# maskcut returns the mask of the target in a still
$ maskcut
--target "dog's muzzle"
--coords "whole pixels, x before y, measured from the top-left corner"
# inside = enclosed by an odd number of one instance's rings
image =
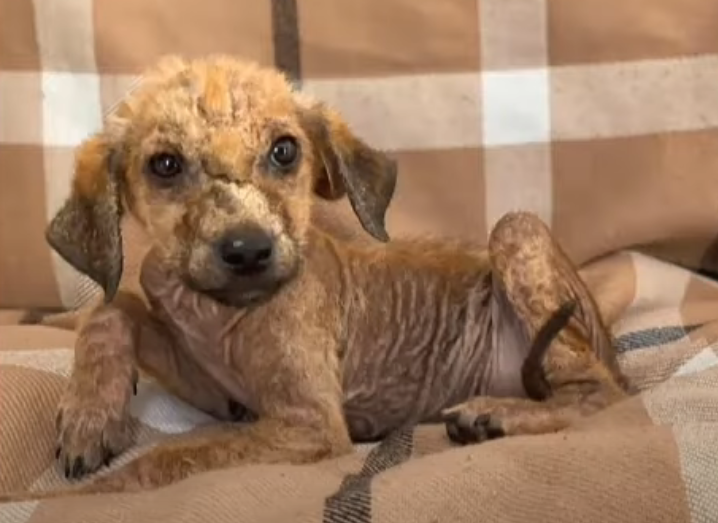
[[[259,225],[243,225],[226,230],[210,243],[201,244],[190,252],[190,256],[196,256],[188,264],[184,278],[186,284],[195,291],[205,294],[226,305],[242,306],[269,298],[296,273],[295,263],[283,253],[281,237],[277,237]]]

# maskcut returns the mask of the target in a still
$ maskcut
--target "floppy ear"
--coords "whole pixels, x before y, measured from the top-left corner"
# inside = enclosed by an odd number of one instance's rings
[[[388,241],[389,237],[385,229],[385,215],[393,196],[396,184],[397,170],[396,162],[380,151],[373,149],[352,133],[348,126],[337,113],[319,104],[307,109],[306,119],[310,135],[319,158],[319,165],[315,172],[314,190],[317,195],[328,200],[335,200],[347,195],[353,209],[364,229],[379,241]]]
[[[120,222],[122,211],[119,179],[116,158],[103,135],[97,135],[82,143],[76,153],[74,175],[71,194],[47,227],[45,236],[51,247],[65,260],[76,269],[96,282],[103,288],[106,302],[110,302],[117,291],[122,273],[123,258]]]

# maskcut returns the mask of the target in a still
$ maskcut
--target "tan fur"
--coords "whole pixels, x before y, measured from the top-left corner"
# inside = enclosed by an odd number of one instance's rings
[[[73,492],[96,492],[158,487],[206,470],[249,463],[309,462],[350,452],[352,441],[377,439],[402,426],[429,421],[445,421],[450,438],[460,443],[477,442],[495,437],[555,431],[624,397],[627,387],[618,369],[611,341],[588,290],[543,223],[530,213],[509,213],[497,223],[486,251],[469,245],[427,240],[353,243],[331,237],[310,225],[312,192],[326,200],[347,196],[366,231],[385,241],[383,222],[395,185],[394,163],[356,138],[338,114],[292,91],[280,73],[222,57],[189,62],[165,59],[108,122],[103,132],[79,149],[74,195],[47,232],[49,240],[61,254],[105,286],[107,303],[99,306],[80,329],[71,386],[60,407],[57,455],[68,476],[77,478],[98,468],[129,445],[127,409],[136,367],[141,367],[182,398],[226,421],[246,421],[159,446],[125,467]],[[101,230],[94,220],[106,220],[115,188],[125,208],[142,222],[156,245],[145,261],[140,279],[151,308],[123,293],[115,294],[112,278],[93,271],[116,268],[118,255],[112,222]],[[216,260],[214,241],[229,230],[250,224],[270,232],[276,254],[271,275],[236,284]],[[179,149],[192,165],[187,176],[169,187],[158,187],[144,169],[146,157],[163,148]],[[262,160],[277,133],[291,133],[301,146],[302,160],[290,176],[272,176]],[[544,326],[567,302],[576,302],[576,312],[543,342],[542,352],[530,352],[534,337],[546,338]],[[541,369],[523,373],[525,360]],[[74,241],[64,228],[78,226]],[[87,254],[102,258],[89,263]]]

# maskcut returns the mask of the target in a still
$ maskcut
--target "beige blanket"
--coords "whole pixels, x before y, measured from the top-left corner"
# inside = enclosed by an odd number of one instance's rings
[[[718,38],[718,0],[628,0],[607,4],[606,0],[452,0],[419,2],[407,0],[206,0],[200,1],[0,0],[0,308],[73,307],[84,303],[98,290],[50,254],[41,232],[68,192],[74,146],[100,124],[100,113],[108,111],[144,68],[169,51],[195,56],[213,52],[234,53],[282,68],[311,92],[340,109],[360,135],[397,158],[402,173],[387,223],[392,236],[425,232],[483,240],[499,215],[515,207],[533,210],[543,217],[577,263],[595,260],[583,271],[616,335],[624,369],[645,392],[562,434],[503,440],[466,448],[451,447],[440,427],[422,427],[341,459],[306,467],[254,466],[208,473],[154,493],[68,499],[0,506],[0,523],[57,522],[387,522],[698,522],[718,520],[718,497],[710,471],[715,470],[717,390],[718,286],[684,270],[629,251],[594,261],[609,252],[633,248],[715,274],[718,270]],[[53,415],[71,363],[72,333],[47,327],[1,326],[0,331],[0,487],[1,491],[56,488],[64,485],[53,463]],[[125,459],[170,435],[198,429],[210,420],[145,382],[133,406],[139,444]],[[132,287],[141,249],[128,249],[126,283]],[[356,225],[343,202],[345,223]]]
[[[565,432],[545,436],[519,437],[463,448],[450,445],[441,426],[424,426],[392,436],[379,445],[358,447],[353,455],[309,466],[249,466],[203,474],[155,492],[57,499],[0,506],[0,523],[148,521],[155,522],[334,522],[338,523],[425,522],[615,522],[619,523],[713,521],[718,515],[718,493],[714,487],[718,409],[718,344],[718,286],[680,268],[628,251],[592,264],[583,271],[607,318],[622,317],[614,326],[623,368],[643,392]],[[71,334],[42,327],[8,328],[0,333],[0,491],[54,489],[64,484],[53,461],[53,422],[55,406],[71,365]],[[213,420],[170,396],[151,382],[143,382],[132,406],[139,444],[119,460],[118,465],[162,439],[202,427]],[[681,290],[693,285],[700,298],[687,302]]]

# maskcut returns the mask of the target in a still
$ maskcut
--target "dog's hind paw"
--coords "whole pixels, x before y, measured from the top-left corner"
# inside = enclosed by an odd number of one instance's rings
[[[452,442],[463,445],[470,444],[479,443],[490,440],[500,438],[506,435],[500,420],[490,414],[477,414],[467,410],[459,409],[449,411],[444,415],[444,419],[447,435]]]

